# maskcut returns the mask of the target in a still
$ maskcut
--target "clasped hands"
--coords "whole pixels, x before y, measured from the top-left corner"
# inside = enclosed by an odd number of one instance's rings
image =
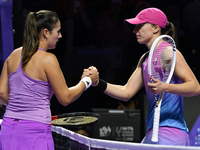
[[[82,77],[81,75],[81,79],[84,77],[89,76],[91,78],[92,82],[92,86],[94,86],[94,87],[98,85],[99,79],[99,73],[96,67],[92,66],[91,65],[88,69],[84,69],[83,72]]]

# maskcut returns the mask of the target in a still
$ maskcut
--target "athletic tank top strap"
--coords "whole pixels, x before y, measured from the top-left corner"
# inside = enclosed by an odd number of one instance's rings
[[[15,69],[17,70],[10,74],[16,73],[14,72],[18,72],[22,70],[23,70],[22,65],[22,52],[21,50],[21,55],[20,62],[17,69]]]
[[[44,51],[45,50],[39,47],[38,50],[40,50]]]
[[[23,70],[22,65],[22,58],[23,54],[23,50],[22,48],[21,55],[20,63],[16,71],[14,72],[17,72]],[[45,50],[39,47],[38,50],[40,50],[44,51]]]

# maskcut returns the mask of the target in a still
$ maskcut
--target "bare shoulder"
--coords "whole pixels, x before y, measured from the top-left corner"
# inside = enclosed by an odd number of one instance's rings
[[[20,47],[14,50],[13,51],[8,58],[9,58],[12,57],[10,58],[16,57],[20,57],[21,56],[22,48],[23,47]]]
[[[15,65],[19,64],[20,59],[21,57],[22,47],[21,47],[19,48],[18,48],[14,50],[13,51],[9,56],[6,61],[11,65],[15,64]]]
[[[147,52],[145,52],[140,58],[138,63],[138,67],[141,67],[142,64],[145,60],[148,55],[149,51]]]
[[[43,58],[44,63],[50,65],[51,64],[58,63],[57,57],[53,54],[49,52],[46,52],[42,54],[45,56],[42,56]]]
[[[14,50],[12,50],[14,51],[10,54],[5,63],[7,63],[8,71],[9,74],[15,71],[20,63],[21,56],[22,48],[18,48]]]
[[[176,63],[178,63],[182,61],[183,63],[185,60],[185,59],[181,52],[178,50],[176,50]]]
[[[46,73],[47,79],[51,84],[52,84],[55,79],[61,79],[61,75],[62,73],[59,62],[58,61],[57,57],[53,54],[48,52],[44,52],[44,55],[42,54],[44,58],[42,61],[44,62],[40,63],[43,65],[44,72]]]
[[[20,55],[22,51],[22,47],[18,47],[20,48],[16,48],[12,53],[13,54],[19,54],[20,52]]]
[[[181,53],[177,48],[176,53],[178,56],[182,56],[183,57],[182,53]]]
[[[49,52],[46,52],[40,51],[40,53],[37,57],[37,60],[41,62],[40,63],[41,67],[43,67],[46,73],[48,70],[53,70],[61,68],[60,67],[57,57],[53,54]]]

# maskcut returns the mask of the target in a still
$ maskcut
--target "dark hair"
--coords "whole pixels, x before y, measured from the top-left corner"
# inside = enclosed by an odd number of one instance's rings
[[[30,12],[27,17],[26,19],[24,32],[23,43],[23,51],[22,60],[22,64],[23,70],[33,55],[38,49],[40,42],[39,44],[41,33],[41,32],[43,29],[47,29],[51,32],[53,29],[55,25],[59,20],[57,13],[47,10],[40,10],[42,11],[34,12]]]
[[[178,41],[176,29],[174,25],[172,25],[174,24],[168,21],[166,27],[165,28],[161,28],[161,35],[165,35],[164,34],[171,36],[174,40],[176,44],[177,47],[178,45]]]
[[[160,27],[161,29],[161,35],[167,35],[171,36],[174,40],[176,44],[176,48],[178,45],[178,41],[176,29],[174,25],[172,25],[174,24],[168,21],[165,28]],[[150,23],[154,26],[155,26],[157,25]]]

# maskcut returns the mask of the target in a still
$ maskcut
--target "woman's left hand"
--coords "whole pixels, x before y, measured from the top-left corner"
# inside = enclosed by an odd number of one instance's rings
[[[154,94],[159,94],[163,92],[164,92],[164,85],[167,83],[164,83],[157,79],[154,79],[152,76],[152,79],[153,83],[149,82],[148,81],[147,85],[150,91]]]

